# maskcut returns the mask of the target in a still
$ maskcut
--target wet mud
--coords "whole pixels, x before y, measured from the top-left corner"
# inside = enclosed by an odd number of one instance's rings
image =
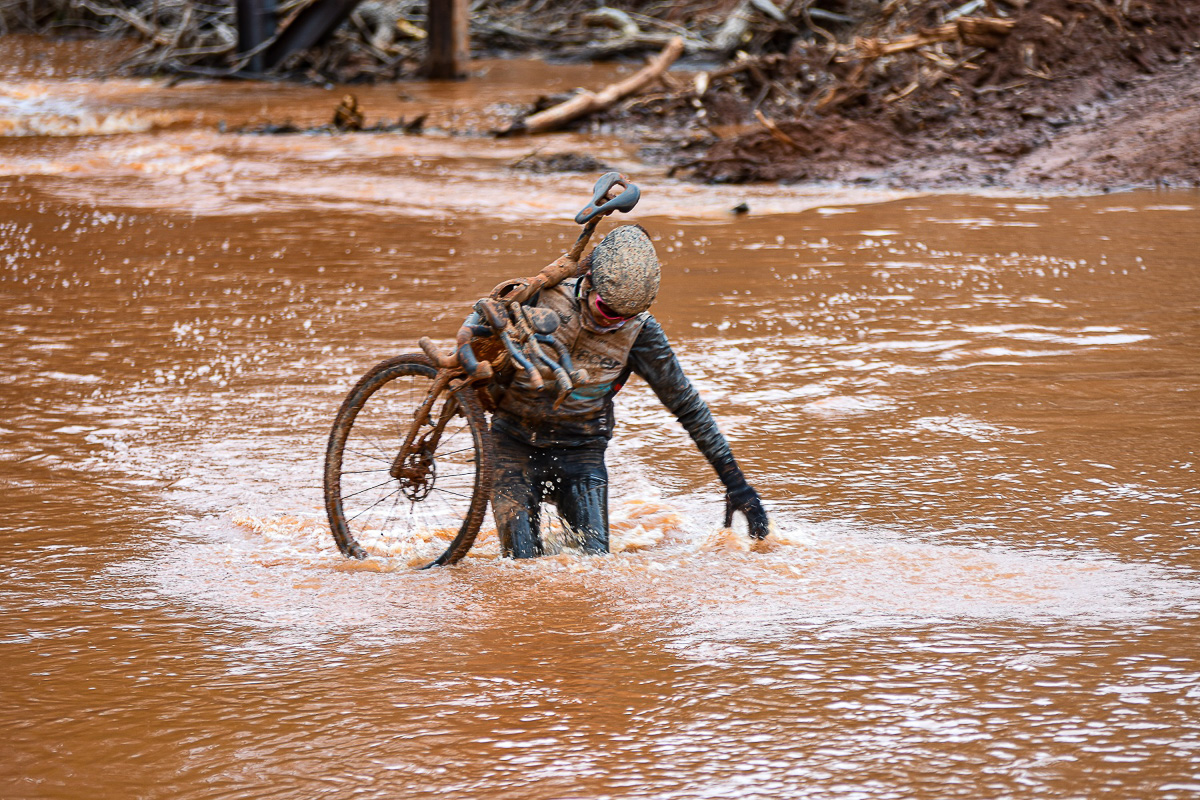
[[[240,136],[215,130],[214,119],[249,125],[268,112],[319,125],[342,95],[317,88],[98,82],[5,74],[2,114],[36,133],[0,137],[0,392],[6,417],[0,422],[0,656],[6,666],[0,774],[11,797],[244,797],[846,797],[1191,797],[1200,771],[1200,558],[1197,481],[1200,198],[1195,191],[1145,191],[1098,197],[900,192],[830,187],[698,186],[639,164],[628,142],[569,133],[549,139],[561,152],[583,150],[632,175],[646,193],[632,218],[650,230],[665,268],[655,314],[772,515],[774,530],[763,544],[723,527],[721,488],[683,431],[638,380],[621,391],[610,455],[612,555],[585,556],[546,508],[547,557],[526,563],[503,559],[489,524],[465,561],[449,569],[414,571],[438,535],[369,540],[363,562],[340,557],[324,523],[320,481],[324,446],[336,408],[361,372],[429,335],[450,341],[470,304],[506,277],[533,274],[572,243],[593,178],[523,172],[520,144],[440,135]],[[514,78],[498,75],[430,102],[441,119],[478,119]],[[580,77],[555,67],[537,81]]]
[[[511,129],[529,114],[582,88],[598,91],[662,47],[670,35],[687,34],[687,55],[658,85],[574,124],[576,132],[617,137],[637,145],[641,157],[699,182],[724,183],[832,181],[877,187],[1105,191],[1142,187],[1200,187],[1200,69],[1200,7],[1190,0],[1023,0],[953,5],[935,0],[910,0],[873,6],[861,3],[791,4],[781,12],[702,0],[666,8],[589,11],[578,4],[489,3],[472,9],[476,58],[469,68],[473,82],[494,69],[519,75],[522,62],[492,60],[497,55],[634,59],[573,82],[547,81],[529,93],[519,78],[483,120],[476,115],[428,120],[441,133],[484,135]],[[413,38],[412,9],[369,3],[333,43],[316,49],[280,72],[294,80],[325,85],[416,76],[422,45]],[[209,41],[232,19],[230,9],[207,9],[212,25],[168,5],[141,9],[165,29],[204,39],[206,46],[102,40],[86,43],[92,59],[81,66],[93,74],[174,75],[176,80],[231,72],[230,54]],[[423,129],[429,105],[398,105],[392,97],[376,96],[365,109],[367,128],[413,133]],[[18,68],[61,69],[54,42],[37,47],[12,35],[9,63]],[[336,100],[315,121],[261,114],[247,129],[267,133],[299,133],[328,128]],[[546,142],[534,138],[523,156],[538,171],[571,171],[592,154],[542,152]],[[120,18],[77,8],[63,11],[63,31],[74,20],[91,32],[134,33]],[[18,30],[54,15],[8,10],[8,25]],[[728,22],[749,13],[742,36],[721,44]],[[439,94],[455,94],[453,84],[439,84]],[[583,78],[577,62],[563,68]]]
[[[730,135],[697,140],[693,131],[675,138],[676,144],[700,143],[700,154],[665,155],[684,173],[706,181],[849,181],[898,186],[999,186],[1097,191],[1142,186],[1200,186],[1197,41],[1200,36],[1200,9],[1186,0],[1136,4],[1079,3],[1074,0],[1036,0],[1022,4],[1004,19],[1013,25],[1001,40],[983,47],[961,42],[877,58],[853,53],[830,61],[817,44],[764,59],[742,78],[718,84],[698,106],[714,122],[749,123],[756,108],[775,122]],[[892,40],[930,30],[937,19],[917,17],[903,30],[889,31]],[[828,69],[839,78],[830,88],[812,78]],[[926,12],[933,5],[917,3],[900,13]]]

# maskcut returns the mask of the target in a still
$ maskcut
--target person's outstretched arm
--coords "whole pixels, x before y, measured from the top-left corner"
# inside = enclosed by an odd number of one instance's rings
[[[714,469],[726,490],[726,526],[732,524],[733,513],[738,510],[746,516],[751,537],[762,540],[768,533],[768,518],[757,493],[747,482],[731,451],[727,441],[719,429],[707,405],[684,373],[659,324],[651,315],[644,324],[630,353],[629,367],[647,382],[660,400],[675,415]]]

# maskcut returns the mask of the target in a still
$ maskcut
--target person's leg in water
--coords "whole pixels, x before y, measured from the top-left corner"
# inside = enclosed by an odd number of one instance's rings
[[[565,523],[580,537],[583,549],[589,553],[608,553],[609,533],[607,507],[607,472],[605,462],[606,442],[575,447],[538,448],[518,441],[500,432],[493,432],[495,464],[492,506],[503,555],[517,559],[544,555],[544,547],[540,534],[540,506],[543,498],[553,501]]]
[[[609,553],[608,493],[608,476],[605,461],[606,442],[600,443],[568,448],[556,448],[552,451],[551,462],[554,475],[550,495],[565,523],[580,537],[583,550],[591,554]]]
[[[539,450],[498,431],[492,430],[495,462],[492,496],[493,513],[503,556],[513,558],[529,558],[541,556],[544,552],[539,525],[544,480],[538,472]]]

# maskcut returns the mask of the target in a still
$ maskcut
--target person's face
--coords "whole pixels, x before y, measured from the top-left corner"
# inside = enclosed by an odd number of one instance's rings
[[[600,294],[594,288],[590,288],[585,297],[586,312],[590,315],[593,324],[598,328],[604,330],[616,330],[629,318],[619,314],[606,304]]]

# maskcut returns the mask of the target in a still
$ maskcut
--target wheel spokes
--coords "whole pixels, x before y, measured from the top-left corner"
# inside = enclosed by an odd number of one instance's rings
[[[440,417],[448,411],[444,404],[434,409],[424,435],[434,437],[432,452],[405,462],[408,472],[400,478],[374,482],[369,479],[389,472],[434,381],[426,374],[404,374],[382,384],[367,397],[346,434],[338,478],[342,514],[347,524],[354,522],[355,535],[361,537],[368,552],[388,542],[411,541],[416,548],[429,543],[439,547],[446,531],[459,532],[473,507],[479,476],[479,462],[472,422],[457,399],[447,399],[457,406],[447,420]],[[440,435],[435,431],[440,422]]]

